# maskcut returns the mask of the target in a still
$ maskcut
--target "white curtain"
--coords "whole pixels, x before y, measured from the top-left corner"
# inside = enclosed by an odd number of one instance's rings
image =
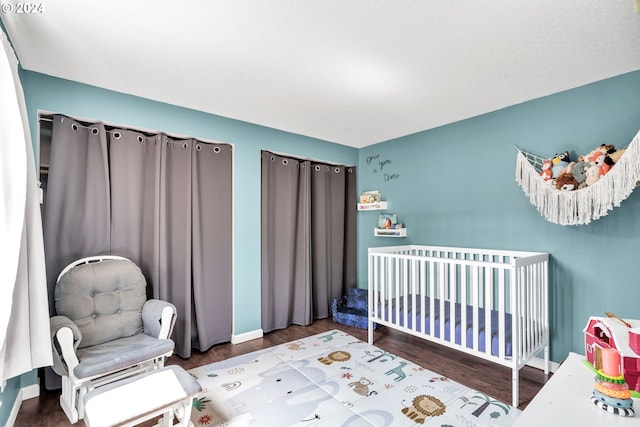
[[[18,62],[4,32],[0,31],[2,42],[0,48],[0,168],[0,213],[0,287],[0,385],[4,386],[6,380],[40,367],[53,364],[49,335],[49,314],[47,296],[43,238],[34,155],[28,125],[23,93],[18,74]]]

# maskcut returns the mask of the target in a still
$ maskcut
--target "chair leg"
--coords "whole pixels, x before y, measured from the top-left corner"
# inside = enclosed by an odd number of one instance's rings
[[[89,391],[88,384],[84,384],[86,385],[83,385],[78,388],[77,399],[77,405],[78,415],[79,419],[84,419],[84,404],[83,400],[85,394],[86,395]]]
[[[176,417],[179,422],[175,425],[182,427],[187,427],[194,426],[190,419],[191,417],[191,411],[193,404],[193,397],[185,399],[177,409],[175,412]]]
[[[72,424],[76,423],[80,419],[77,407],[78,391],[77,389],[68,377],[62,377],[62,392],[60,398],[60,403],[61,407],[69,420]]]

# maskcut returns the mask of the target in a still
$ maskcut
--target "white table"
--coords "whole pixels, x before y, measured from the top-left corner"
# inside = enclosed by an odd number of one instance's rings
[[[597,407],[592,403],[590,398],[592,393],[595,374],[584,364],[585,356],[570,352],[566,359],[525,409],[516,422],[515,426],[519,427],[560,426],[602,427],[609,426],[640,426],[640,399],[633,398],[634,402],[633,407],[636,413],[634,417],[624,417],[608,413]]]

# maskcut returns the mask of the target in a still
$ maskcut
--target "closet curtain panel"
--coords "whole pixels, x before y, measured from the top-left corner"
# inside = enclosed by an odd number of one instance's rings
[[[231,341],[233,305],[232,293],[233,273],[232,242],[232,175],[232,146],[200,143],[196,141],[192,156],[192,245],[193,249],[192,262],[193,316],[196,322],[191,322],[191,330],[185,331],[185,336],[194,336],[191,346],[203,351],[218,343]]]
[[[355,175],[353,167],[318,164],[312,164],[311,181],[311,234],[313,310],[315,320],[331,316],[330,304],[333,299],[343,296],[348,288],[355,287],[355,266],[356,262],[355,243],[355,217],[356,211]]]
[[[261,174],[261,254],[262,329],[265,333],[285,328],[292,324],[303,325],[311,324],[313,320],[311,281],[311,259],[310,162],[287,158],[263,151],[262,155]]]
[[[91,255],[110,254],[110,229],[111,215],[107,135],[103,125],[84,126],[64,116],[56,115],[53,119],[49,174],[48,178],[46,207],[44,217],[44,243],[49,299],[50,314],[55,315],[54,298],[54,289],[57,278],[63,268],[76,259]]]
[[[149,282],[148,296],[158,295],[153,289],[153,284],[157,283],[160,272],[159,246],[160,238],[160,208],[160,186],[162,139],[161,135],[148,136],[136,131],[124,129],[115,129],[109,133],[109,150],[110,160],[109,165],[110,187],[118,190],[111,192],[111,202],[110,251],[137,262]]]
[[[331,300],[342,296],[348,288],[356,286],[356,204],[355,171],[353,167],[329,165],[277,155],[264,151],[262,155],[262,189],[261,193],[262,217],[262,327],[265,332],[285,328],[291,324],[310,325],[314,320],[329,317]]]
[[[190,357],[192,348],[204,351],[217,343],[230,341],[232,317],[232,241],[232,147],[226,144],[206,143],[192,139],[176,139],[163,134],[149,135],[129,129],[106,129],[100,124],[85,126],[64,116],[55,115],[53,127],[50,172],[47,193],[45,247],[48,251],[48,262],[51,314],[55,313],[53,305],[53,290],[58,273],[69,263],[86,255],[115,254],[129,258],[140,266],[149,283],[148,296],[169,301],[175,305],[178,313],[173,338],[176,343],[175,353],[183,357]]]

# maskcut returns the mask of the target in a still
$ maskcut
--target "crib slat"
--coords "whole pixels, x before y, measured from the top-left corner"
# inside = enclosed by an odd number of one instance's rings
[[[505,296],[506,278],[507,270],[500,270],[498,278],[498,314],[499,312],[498,321],[498,334],[499,342],[498,355],[501,359],[506,357],[506,317]]]
[[[456,336],[456,326],[457,322],[456,315],[456,302],[458,301],[457,297],[456,280],[456,267],[455,263],[450,263],[448,270],[448,293],[447,297],[449,301],[449,339],[451,342],[455,342]],[[443,338],[447,335],[440,337]]]
[[[445,315],[445,274],[446,268],[443,263],[438,262],[438,270],[439,274],[438,276],[439,296],[438,294],[439,302],[438,307],[439,331],[439,335],[440,339],[444,339]]]
[[[427,316],[425,316],[427,291],[426,287],[427,267],[428,261],[422,259],[420,262],[421,267],[420,270],[420,289],[421,303],[420,307],[423,312],[421,318],[421,332],[426,334],[426,322]]]
[[[469,287],[467,272],[468,266],[461,265],[461,295],[460,299],[461,307],[461,318],[460,322],[461,328],[461,345],[463,348],[467,348],[467,335],[466,331],[467,319],[467,310],[466,308],[469,302],[468,299],[468,285]]]
[[[484,347],[487,354],[491,354],[492,350],[492,334],[491,332],[493,328],[492,322],[491,309],[493,305],[493,269],[488,267],[485,270],[485,279],[484,284],[485,298],[484,303],[485,325],[484,331],[485,345]]]
[[[480,290],[479,281],[480,273],[479,275],[480,266],[473,267],[472,282],[472,328],[473,350],[477,352],[479,347],[479,309],[478,311],[479,304],[479,300]]]
[[[409,288],[410,284],[408,282],[408,259],[402,258],[404,259],[399,259],[399,266],[401,269],[400,279],[402,284],[401,289],[403,301],[403,311],[402,315],[404,320],[405,327],[409,328],[408,320],[409,308],[408,304],[409,298]]]

